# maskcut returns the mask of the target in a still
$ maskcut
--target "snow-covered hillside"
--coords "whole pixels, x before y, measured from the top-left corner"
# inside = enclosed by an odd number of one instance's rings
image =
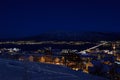
[[[61,66],[54,65],[48,64],[37,63],[31,62],[23,62],[11,60],[8,60],[0,59],[0,80],[108,80],[100,77],[87,74],[83,73],[79,71],[76,71],[78,72],[69,69],[69,68]]]

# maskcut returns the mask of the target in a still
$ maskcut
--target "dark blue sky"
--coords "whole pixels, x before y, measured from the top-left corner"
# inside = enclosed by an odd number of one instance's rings
[[[107,0],[94,0],[96,1],[88,0],[71,0],[73,1],[67,0],[53,0],[55,1],[49,0],[22,0],[10,0],[6,1],[4,0],[0,2],[0,38],[20,37],[36,35],[47,32],[58,31],[89,31],[116,32],[120,32],[120,3],[116,1],[112,0],[113,1]]]

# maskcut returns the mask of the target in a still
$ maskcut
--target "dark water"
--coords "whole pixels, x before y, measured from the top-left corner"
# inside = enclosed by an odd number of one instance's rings
[[[34,45],[22,45],[8,44],[2,44],[1,46],[0,44],[0,48],[19,48],[25,51],[30,51],[35,50],[42,49],[46,47],[52,47],[54,49],[73,49],[82,50],[95,46],[94,44],[90,44],[78,45],[73,45],[61,44],[63,45],[59,44],[60,45],[56,44],[48,44]]]

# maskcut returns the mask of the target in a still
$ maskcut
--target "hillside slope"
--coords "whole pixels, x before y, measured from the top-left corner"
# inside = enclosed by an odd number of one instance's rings
[[[83,73],[78,71],[78,72],[70,70],[71,69],[65,68],[67,67],[53,65],[47,64],[27,62],[22,62],[10,60],[6,60],[0,59],[0,80],[108,80],[100,77],[99,77]]]

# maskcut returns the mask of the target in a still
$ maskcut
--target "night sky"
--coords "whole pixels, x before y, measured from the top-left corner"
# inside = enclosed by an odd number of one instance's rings
[[[23,0],[7,0],[9,1],[4,0],[0,0],[0,38],[12,38],[29,36],[38,35],[42,33],[48,32],[59,31],[74,31],[72,32],[79,31],[90,31],[115,32],[119,32],[120,30],[120,3],[114,0],[94,0],[96,1],[88,0],[71,0],[73,1],[67,0],[53,0],[55,1],[49,0],[48,1],[46,0]]]

